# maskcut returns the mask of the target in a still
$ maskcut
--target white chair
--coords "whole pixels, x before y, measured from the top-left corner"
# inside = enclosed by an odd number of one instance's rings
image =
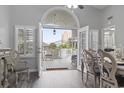
[[[93,77],[94,82],[94,86],[95,88],[97,84],[97,78],[99,82],[98,83],[100,83],[100,71],[96,61],[96,57],[93,56],[95,55],[91,54],[93,53],[85,49],[84,50],[84,55],[83,53],[84,58],[83,56],[84,62],[84,66],[86,66],[87,73],[85,74],[87,75],[85,84],[87,84],[89,75],[93,75],[94,79]]]
[[[101,72],[100,87],[103,88],[117,88],[118,86],[118,85],[115,75],[116,75],[117,65],[115,60],[113,56],[109,53],[103,51],[99,51],[99,53],[101,57]]]
[[[2,82],[2,81],[4,77],[3,76],[4,68],[4,64],[1,59],[0,57],[0,88],[3,87]]]
[[[29,81],[29,70],[28,63],[26,61],[22,61],[21,62],[20,57],[17,51],[15,50],[11,50],[9,54],[10,55],[6,57],[8,66],[8,70],[12,70],[10,71],[15,72],[16,78],[16,86],[18,83],[19,77],[18,76],[19,74],[25,72],[26,70],[27,74],[27,81]]]

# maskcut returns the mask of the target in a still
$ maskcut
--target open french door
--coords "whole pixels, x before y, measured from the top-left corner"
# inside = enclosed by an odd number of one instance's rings
[[[77,67],[78,70],[81,70],[81,63],[82,53],[83,49],[88,49],[88,38],[89,26],[84,26],[86,27],[83,27],[79,29],[78,30],[78,54]]]
[[[42,35],[43,31],[42,33],[43,28],[41,23],[39,23],[39,28],[37,38],[38,36],[38,43],[37,52],[38,56],[37,54],[38,67],[38,76],[40,77],[42,72],[43,64],[42,50],[42,46],[43,36],[42,37],[43,33]]]

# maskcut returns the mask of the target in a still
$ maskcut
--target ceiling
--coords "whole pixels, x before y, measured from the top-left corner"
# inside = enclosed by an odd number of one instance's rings
[[[99,9],[103,9],[108,6],[110,5],[92,5],[92,7]]]

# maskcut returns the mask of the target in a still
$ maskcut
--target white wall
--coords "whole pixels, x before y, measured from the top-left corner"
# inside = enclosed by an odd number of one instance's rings
[[[42,6],[30,5],[31,6],[24,5],[20,6],[16,5],[18,6],[10,6],[10,12],[11,10],[10,14],[11,20],[10,18],[11,26],[11,30],[10,39],[11,45],[10,43],[11,48],[14,48],[14,44],[15,46],[14,41],[15,43],[14,39],[15,41],[14,36],[14,26],[17,25],[23,25],[36,26],[34,27],[38,28],[38,24],[40,21],[43,14],[47,9],[51,7],[52,6],[44,6],[40,7]],[[37,64],[36,60],[37,62],[36,58],[37,60],[36,56],[35,58],[24,58],[26,59],[23,59],[27,61],[29,66],[30,66],[30,69],[35,69],[37,68]],[[37,39],[35,43],[36,45],[37,43]],[[37,37],[36,35],[35,38]],[[37,33],[37,30],[36,31]]]
[[[32,25],[36,26],[39,24],[37,23],[41,21],[41,18],[46,11],[52,7],[57,7],[53,5],[54,6],[46,5],[24,5],[18,6],[18,5],[16,6],[11,6],[10,11],[11,9],[11,27],[13,27],[15,25]],[[100,22],[101,17],[100,10],[98,10],[94,8],[89,6],[85,6],[85,8],[83,10],[79,9],[75,9],[74,12],[78,17],[79,18],[80,26],[83,27],[81,26],[85,26],[89,25],[91,28],[96,29],[100,29],[101,25],[101,20]],[[11,45],[13,48],[13,43]],[[12,38],[14,37],[12,36],[11,36]]]
[[[9,27],[9,18],[10,20],[9,15],[9,7],[7,6],[2,5],[4,6],[2,6],[1,4],[0,9],[0,48],[5,48],[6,46],[6,48],[10,47],[9,38],[9,30],[10,32]]]
[[[9,6],[10,10],[10,14],[8,14],[8,7],[6,6],[0,6],[0,12],[1,10],[0,17],[0,40],[1,38],[3,42],[4,41],[5,44],[3,45],[8,46],[10,45],[11,48],[14,48],[14,25],[30,25],[38,27],[38,22],[42,21],[41,20],[41,18],[45,12],[46,11],[52,7],[56,7],[54,6],[40,5],[20,6],[16,5],[18,6]],[[88,25],[89,25],[91,29],[100,29],[104,27],[106,27],[107,21],[107,17],[112,16],[114,17],[112,24],[116,25],[116,42],[118,46],[120,42],[124,47],[124,37],[123,39],[124,31],[123,33],[124,28],[123,23],[124,25],[124,21],[123,19],[124,15],[123,10],[124,10],[124,6],[111,6],[104,8],[106,9],[101,10],[94,8],[90,6],[84,6],[85,8],[83,10],[79,9],[75,9],[74,12],[77,16],[79,18],[80,26],[81,27]],[[30,59],[30,63],[28,64],[32,67],[30,68],[36,68],[36,62],[35,64],[36,59]],[[9,21],[9,15],[10,17],[10,27],[11,27],[8,31],[9,25],[8,27]],[[72,33],[76,35],[76,31]],[[7,32],[11,31],[10,32],[10,33]],[[10,35],[10,39],[9,37]]]
[[[113,16],[112,24],[116,26],[115,37],[116,35],[115,39],[116,37],[115,41],[116,39],[116,45],[119,46],[120,46],[120,43],[123,47],[124,45],[124,5],[112,5],[114,6],[110,6],[104,9],[102,12],[103,17],[102,21],[103,23],[102,24],[102,28],[107,26],[107,18],[111,16]]]
[[[52,7],[56,7],[56,6],[40,5],[30,5],[26,6],[24,5],[22,6],[10,6],[10,13],[11,21],[10,19],[11,24],[11,28],[10,39],[11,45],[10,43],[11,48],[14,48],[14,25],[29,25],[38,27],[38,24],[41,20],[41,18],[46,11]],[[100,29],[101,23],[101,21],[99,19],[101,18],[100,11],[89,6],[85,6],[84,10],[82,10],[78,9],[74,10],[75,14],[78,16],[81,28],[83,26],[89,25],[91,28],[96,29]],[[30,65],[32,69],[37,68],[37,65],[35,61],[36,61],[36,57],[35,59],[26,59],[29,61],[29,65]],[[75,33],[76,35],[76,32]]]
[[[93,29],[100,29],[101,27],[101,16],[102,18],[101,14],[101,10],[94,8],[91,6],[84,6],[84,9],[83,10],[79,9],[79,8],[74,11],[77,16],[78,16],[80,24],[81,27],[89,25],[90,28]]]

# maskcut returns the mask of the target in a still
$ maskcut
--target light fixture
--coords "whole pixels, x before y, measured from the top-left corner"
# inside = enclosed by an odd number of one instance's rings
[[[56,15],[55,13],[53,16],[53,22],[55,26],[56,24],[55,19]],[[53,31],[53,35],[56,35],[56,31],[54,27]]]
[[[73,10],[78,8],[82,10],[83,8],[84,10],[84,6],[82,5],[65,5],[65,7],[71,9],[73,12]]]
[[[65,7],[72,9],[74,9],[78,8],[78,5],[66,5]]]
[[[57,30],[53,29],[53,35],[56,35],[56,31]]]
[[[108,25],[112,25],[113,16],[111,16],[107,18],[108,24]]]

